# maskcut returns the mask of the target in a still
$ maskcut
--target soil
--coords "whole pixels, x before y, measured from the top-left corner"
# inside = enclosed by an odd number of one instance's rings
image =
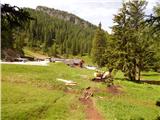
[[[111,93],[115,95],[122,94],[124,92],[120,89],[123,87],[116,85],[118,86],[114,85],[110,85],[112,86],[107,87],[107,92]]]
[[[64,90],[65,93],[70,94],[78,94],[76,95],[80,94],[80,91],[72,90],[66,90],[68,89]]]
[[[82,99],[79,101],[83,102],[81,103],[85,105],[85,109],[86,117],[87,120],[105,120],[103,118],[94,106],[93,102],[91,98],[87,98],[89,99],[84,100],[86,99]]]

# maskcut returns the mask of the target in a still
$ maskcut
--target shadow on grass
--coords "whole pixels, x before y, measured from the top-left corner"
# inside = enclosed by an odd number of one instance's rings
[[[139,80],[135,81],[132,81],[128,79],[124,78],[114,78],[115,80],[128,81],[141,84],[145,83],[155,85],[160,85],[160,81],[152,80],[143,80],[137,81]]]
[[[114,78],[114,80],[118,80],[125,81],[130,81],[128,79],[124,78]]]
[[[138,82],[142,83],[146,83],[156,85],[160,85],[160,81],[150,80],[141,80]]]
[[[160,76],[160,73],[148,74],[143,73],[142,76]]]

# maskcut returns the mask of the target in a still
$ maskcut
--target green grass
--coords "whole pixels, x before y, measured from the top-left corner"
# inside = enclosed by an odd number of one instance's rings
[[[160,86],[156,85],[144,84],[139,84],[128,81],[123,80],[124,78],[123,74],[119,71],[115,76],[116,79],[114,83],[122,87],[122,88],[119,89],[123,92],[119,95],[111,95],[113,94],[101,95],[103,98],[104,99],[95,98],[96,103],[99,110],[107,120],[155,120],[157,119],[158,120],[158,117],[160,117],[160,108],[155,105],[156,101],[160,98]],[[158,81],[159,79],[159,73],[153,72],[143,72],[142,75],[143,80],[149,80]]]
[[[122,86],[121,91],[124,92],[119,95],[109,95],[103,96],[103,99],[100,99],[96,98],[96,103],[99,109],[107,119],[112,120],[116,119],[119,120],[142,120],[140,119],[149,120],[156,120],[160,114],[160,108],[155,105],[157,99],[160,98],[160,87],[158,86],[146,84],[138,84],[126,81],[121,81],[117,80],[116,83],[118,85]]]
[[[2,80],[8,81],[7,80],[11,81],[13,80],[20,81],[24,80],[25,82],[29,82],[33,83],[38,82],[47,82],[52,84],[56,86],[62,86],[61,84],[62,82],[57,81],[57,78],[71,80],[78,83],[78,86],[75,87],[80,88],[82,88],[90,86],[93,87],[101,86],[101,84],[97,84],[93,82],[90,82],[90,80],[93,76],[93,72],[95,71],[78,68],[72,68],[63,64],[64,63],[51,63],[49,67],[43,66],[32,66],[14,65],[2,65],[2,76],[3,74]]]
[[[160,73],[150,71],[148,72],[143,72],[141,76],[141,79],[146,80],[153,80],[160,81]]]
[[[38,58],[42,58],[40,57],[44,58],[48,56],[46,55],[45,55],[40,51],[34,51],[26,47],[23,49],[25,56],[26,56]]]
[[[84,111],[84,106],[80,103],[78,99],[80,95],[79,91],[84,88],[90,86],[93,88],[99,89],[99,91],[94,93],[93,99],[96,107],[104,118],[107,120],[156,120],[159,115],[160,117],[160,108],[155,105],[155,103],[160,97],[160,86],[156,85],[144,84],[139,84],[119,79],[124,78],[123,74],[120,72],[116,73],[114,84],[121,86],[120,90],[123,92],[119,95],[115,95],[107,92],[106,88],[106,84],[102,83],[98,83],[90,81],[93,76],[94,71],[78,68],[72,68],[61,63],[52,63],[48,66],[38,66],[8,65],[3,64],[2,66],[2,120],[14,120],[12,119],[20,120],[37,120],[41,119],[46,120],[85,120],[86,114]],[[144,72],[142,78],[149,80],[155,80],[159,79],[158,73],[152,72]],[[69,87],[65,86],[63,82],[57,81],[57,78],[65,79],[70,80],[77,82],[77,86]],[[77,94],[66,93],[65,90],[70,90],[77,91]]]
[[[20,120],[24,120],[31,119],[29,120],[42,119],[52,120],[55,119],[63,119],[68,118],[68,120],[69,120],[76,117],[80,120],[84,118],[84,114],[82,112],[83,109],[79,102],[74,96],[69,94],[66,94],[62,91],[58,90],[52,91],[54,90],[48,90],[44,88],[36,88],[29,85],[23,84],[18,84],[6,82],[2,82],[2,119],[7,119],[14,120],[12,119]],[[72,111],[71,107],[74,103],[71,102],[73,101],[77,101],[77,103],[75,107],[76,111]],[[70,114],[74,114],[71,117]],[[81,113],[83,114],[78,114]]]
[[[12,65],[2,65],[2,119],[12,120],[15,119],[23,120],[27,119],[31,119],[35,120],[35,119],[58,120],[85,120],[85,115],[83,107],[79,100],[80,94],[68,94],[63,91],[69,89],[79,91],[83,88],[90,86],[95,86],[100,87],[104,85],[102,84],[90,83],[89,79],[92,75],[93,71],[84,70],[80,68],[72,68],[61,63],[52,63],[49,67],[43,66],[34,66]],[[79,84],[76,86],[70,87],[66,87],[63,82],[57,80],[57,78],[72,80]]]

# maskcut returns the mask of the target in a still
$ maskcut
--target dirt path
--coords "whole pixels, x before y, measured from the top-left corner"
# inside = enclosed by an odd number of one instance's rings
[[[107,92],[110,93],[114,95],[118,95],[123,93],[122,89],[121,91],[122,87],[121,86],[117,86],[113,85],[107,88]]]
[[[93,102],[91,98],[90,98],[86,100],[82,99],[81,101],[85,106],[86,119],[89,120],[104,120],[102,116],[100,114],[96,109],[94,106]]]

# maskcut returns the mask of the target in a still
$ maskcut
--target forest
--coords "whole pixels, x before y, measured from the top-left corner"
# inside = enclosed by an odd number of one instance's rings
[[[125,74],[131,80],[140,80],[140,75],[141,71],[145,71],[152,70],[158,71],[160,68],[160,31],[159,27],[160,23],[160,3],[153,7],[154,15],[146,15],[145,10],[147,5],[147,1],[130,1],[122,4],[122,8],[119,9],[118,13],[114,16],[113,20],[114,24],[112,27],[112,32],[113,33],[109,34],[101,28],[102,24],[100,22],[98,27],[72,14],[66,12],[53,9],[41,6],[39,6],[35,9],[25,8],[19,8],[16,10],[15,6],[13,7],[7,4],[1,5],[2,13],[2,59],[5,59],[4,51],[9,48],[19,52],[23,57],[23,48],[26,47],[36,51],[41,51],[45,54],[51,57],[68,57],[69,55],[78,56],[76,55],[85,56],[91,56],[93,62],[100,67],[106,66],[109,70],[110,69],[122,70]]]
[[[66,55],[70,54],[75,55],[81,54],[79,55],[90,54],[91,50],[92,42],[92,39],[96,28],[97,27],[93,25],[86,22],[88,21],[80,20],[83,22],[75,24],[72,22],[74,19],[78,19],[79,20],[80,18],[74,18],[74,15],[69,15],[68,13],[64,12],[58,14],[59,16],[61,15],[65,15],[72,18],[71,20],[67,21],[63,18],[61,19],[54,16],[52,16],[46,13],[47,12],[41,8],[46,8],[44,7],[37,7],[37,9],[33,9],[25,8],[23,10],[29,13],[33,20],[31,20],[27,22],[23,25],[23,30],[19,27],[12,31],[12,36],[14,42],[10,45],[4,44],[2,44],[2,48],[11,47],[13,47],[19,51],[23,52],[22,49],[25,46],[38,51],[42,51],[50,56],[62,55]],[[4,43],[3,40],[8,40],[2,36],[2,43]],[[55,10],[54,10],[47,8],[53,12],[53,14]],[[85,24],[87,25],[89,26],[85,26]],[[10,33],[5,33],[8,34]]]

